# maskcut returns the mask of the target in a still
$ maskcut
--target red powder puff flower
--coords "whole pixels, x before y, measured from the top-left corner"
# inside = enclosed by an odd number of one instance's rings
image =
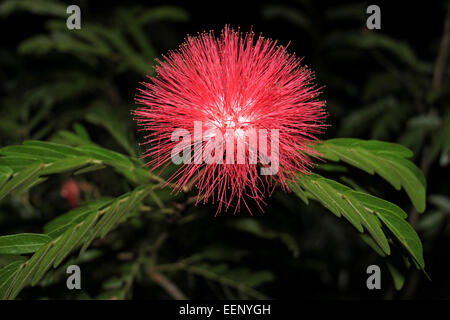
[[[198,188],[197,204],[201,199],[205,202],[210,198],[218,203],[218,213],[223,206],[226,210],[235,202],[235,213],[243,202],[248,209],[246,198],[253,198],[261,208],[265,192],[270,193],[278,183],[284,190],[288,190],[287,181],[292,181],[296,174],[309,172],[313,164],[308,154],[316,154],[310,146],[317,141],[315,136],[323,131],[326,114],[323,101],[317,100],[319,92],[313,83],[313,73],[305,66],[300,65],[301,60],[290,54],[275,41],[260,36],[256,40],[252,32],[244,35],[225,26],[219,39],[211,32],[188,38],[177,50],[170,52],[163,62],[158,60],[155,77],[150,77],[150,83],[142,83],[145,88],[140,89],[136,101],[142,105],[134,113],[141,129],[148,132],[145,143],[149,146],[144,156],[149,159],[147,164],[154,170],[158,168],[162,170],[172,162],[182,164],[169,180],[177,190],[194,185]]]
[[[79,199],[80,193],[80,189],[77,182],[72,179],[70,179],[65,182],[64,183],[61,188],[61,196],[66,199],[69,205],[73,208],[77,207]]]

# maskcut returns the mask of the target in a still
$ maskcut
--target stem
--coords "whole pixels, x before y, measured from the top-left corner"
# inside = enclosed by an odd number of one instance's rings
[[[156,270],[156,268],[149,267],[145,269],[147,274],[150,278],[164,289],[173,299],[178,300],[185,300],[189,299],[186,296],[175,284],[162,274]]]
[[[446,16],[444,24],[444,28],[439,50],[434,69],[432,83],[432,89],[439,90],[441,85],[450,45],[450,5],[447,10]],[[419,272],[415,269],[406,287],[405,285],[405,292],[402,298],[408,299],[412,298],[414,295],[420,282]],[[427,176],[431,165],[430,161],[427,161],[427,148],[424,149],[420,168],[424,173],[425,178]],[[414,228],[418,221],[419,214],[415,208],[413,208],[410,213],[408,220]],[[443,223],[447,223],[445,219]]]
[[[134,263],[126,280],[124,287],[121,292],[119,299],[123,300],[127,298],[127,296],[129,293],[136,277],[140,269],[142,256],[139,256]]]
[[[449,51],[450,39],[450,5],[446,15],[444,26],[443,35],[440,44],[439,52],[435,63],[434,72],[433,76],[432,87],[438,90],[441,85],[445,67]]]

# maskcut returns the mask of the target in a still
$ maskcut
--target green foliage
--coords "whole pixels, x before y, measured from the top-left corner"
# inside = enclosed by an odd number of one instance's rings
[[[7,0],[2,2],[0,6],[0,15],[7,16],[15,12],[22,11],[26,11],[34,14],[41,15],[46,15],[64,17],[66,16],[66,10],[67,6],[63,3],[59,1],[39,0]]]
[[[341,43],[345,42],[349,42],[350,44],[363,49],[371,49],[369,50],[377,49],[384,50],[395,56],[400,61],[406,64],[419,72],[430,72],[431,68],[430,64],[420,61],[408,44],[381,34],[375,33],[370,33],[366,34],[350,34],[337,38],[332,38],[333,41],[339,40]]]
[[[19,234],[4,236],[0,236],[0,254],[21,254],[32,253],[36,251],[40,247],[50,240],[48,236],[44,234],[33,234],[25,233],[23,234]]]
[[[317,292],[338,292],[345,297],[366,297],[367,291],[352,277],[369,264],[385,264],[392,277],[391,286],[400,292],[386,290],[385,297],[424,296],[414,285],[414,266],[425,275],[425,262],[435,285],[442,288],[442,297],[448,298],[448,265],[442,258],[449,238],[448,217],[450,205],[447,173],[450,156],[449,67],[442,59],[441,46],[445,35],[426,33],[427,42],[386,28],[375,31],[364,30],[366,3],[320,3],[306,0],[258,4],[252,9],[254,30],[277,39],[297,54],[315,71],[330,111],[328,137],[340,137],[315,145],[318,154],[317,167],[311,175],[300,175],[289,185],[294,195],[277,188],[265,208],[266,213],[248,217],[244,210],[237,216],[224,215],[213,218],[208,205],[194,206],[196,196],[188,190],[175,194],[164,185],[166,176],[150,172],[139,158],[145,147],[130,114],[136,86],[145,76],[154,74],[155,59],[179,44],[185,35],[206,22],[198,14],[192,26],[189,10],[175,6],[149,6],[135,2],[98,9],[86,1],[82,6],[82,29],[68,31],[65,25],[67,3],[56,0],[5,0],[0,5],[0,15],[5,31],[14,18],[36,21],[36,29],[27,29],[12,41],[9,37],[0,50],[0,103],[2,110],[0,123],[0,299],[29,298],[88,299],[175,298],[199,298],[250,299],[311,297]],[[60,290],[67,276],[65,270],[69,264],[79,264],[88,278],[82,292],[66,292]],[[61,184],[72,178],[81,190],[78,206],[72,209],[60,194]]]
[[[37,35],[23,41],[17,50],[22,54],[34,54],[43,55],[53,51],[70,54],[79,59],[90,64],[97,64],[100,59],[108,59],[118,65],[117,71],[133,70],[141,74],[153,74],[152,63],[157,56],[156,50],[148,40],[143,29],[144,25],[161,21],[168,21],[183,22],[190,18],[188,14],[180,8],[167,6],[160,6],[147,11],[139,7],[133,7],[116,11],[116,22],[114,26],[108,27],[94,23],[84,23],[82,28],[76,32],[68,33],[64,21],[58,20],[50,20],[47,24],[50,35],[43,34]]]
[[[371,174],[377,173],[391,184],[396,189],[404,188],[412,202],[419,212],[424,212],[426,203],[425,198],[426,182],[422,172],[411,162],[405,159],[413,156],[412,152],[406,148],[395,144],[377,141],[365,141],[357,139],[331,139],[317,146],[316,150],[320,152],[322,157],[329,160],[336,161],[340,160],[359,168]]]
[[[297,181],[300,185],[293,189],[297,194],[302,193],[301,197],[305,197],[305,190],[311,198],[317,200],[339,217],[344,216],[358,231],[362,232],[366,229],[380,248],[384,254],[388,255],[391,253],[387,238],[382,229],[381,222],[388,228],[397,239],[405,248],[414,260],[418,268],[423,269],[424,264],[421,241],[412,227],[404,220],[407,216],[405,212],[397,206],[384,200],[365,193],[355,191],[348,187],[335,181],[316,175],[301,175]]]
[[[96,146],[92,145],[87,145],[76,147],[72,147],[51,142],[35,141],[26,141],[22,146],[9,146],[0,149],[0,154],[4,156],[0,158],[0,164],[4,167],[3,171],[8,172],[9,169],[12,172],[11,179],[4,181],[0,189],[0,199],[4,197],[11,192],[25,185],[31,185],[38,180],[41,176],[63,172],[68,170],[72,170],[95,166],[94,168],[100,169],[99,165],[105,165],[110,166],[134,183],[151,178],[158,180],[155,176],[147,172],[129,158],[119,153]]]
[[[293,237],[288,233],[282,232],[278,232],[274,230],[267,230],[258,222],[253,219],[249,218],[247,219],[241,219],[230,224],[234,227],[239,230],[250,233],[262,238],[269,239],[278,239],[283,242],[286,246],[292,253],[294,257],[298,257],[300,253],[299,247],[294,237]]]
[[[117,115],[113,113],[109,112],[108,108],[104,106],[100,105],[95,105],[86,116],[87,121],[97,125],[102,126],[111,134],[122,148],[127,151],[128,154],[135,156],[135,152],[134,148],[130,142],[128,138],[128,129]]]
[[[3,298],[13,298],[28,284],[36,285],[51,266],[56,267],[74,250],[80,246],[82,254],[97,237],[104,237],[119,223],[136,210],[145,198],[151,195],[160,209],[164,209],[164,205],[153,192],[155,184],[148,184],[153,176],[138,166],[128,157],[116,152],[94,145],[83,145],[76,147],[51,142],[35,141],[27,141],[21,146],[8,146],[0,149],[3,177],[3,185],[0,190],[2,198],[19,188],[25,189],[30,188],[43,176],[89,167],[93,171],[92,165],[111,166],[139,187],[120,197],[94,201],[60,216],[45,225],[45,234],[19,234],[0,237],[0,253],[19,254],[35,252],[30,259],[22,264],[15,264],[15,272],[11,265],[6,266],[4,272],[8,274],[8,283],[5,287]],[[297,185],[291,185],[292,189],[307,203],[309,198],[317,200],[339,217],[343,216],[360,232],[367,231],[384,254],[389,255],[391,252],[387,236],[383,229],[385,226],[407,251],[418,268],[423,269],[422,245],[413,228],[404,220],[406,213],[394,204],[362,192],[358,192],[342,184],[315,174],[298,176]],[[398,189],[402,186],[406,189],[414,204],[421,210],[424,205],[425,184],[420,170],[403,158],[412,156],[410,150],[399,145],[377,141],[366,141],[355,139],[333,139],[316,146],[322,157],[335,161],[341,160],[355,166],[372,174],[376,172]],[[273,278],[266,273],[247,275],[245,270],[236,270],[230,273],[226,265],[211,266],[206,264],[194,265],[183,262],[178,264],[184,270],[238,289],[248,296],[254,298],[263,298],[251,288]],[[235,228],[269,239],[280,238],[293,252],[296,257],[300,252],[295,240],[288,234],[263,229],[257,222],[247,219],[234,223]]]
[[[30,283],[34,285],[42,278],[45,273],[51,266],[57,267],[72,250],[81,246],[81,253],[83,253],[94,239],[99,236],[103,237],[120,222],[134,212],[153,186],[154,185],[144,185],[137,188],[133,191],[115,199],[106,204],[87,207],[89,210],[78,210],[77,215],[69,211],[70,220],[63,215],[53,222],[47,231],[50,236],[46,236],[46,241],[40,244],[39,249],[29,260],[18,266],[14,274],[6,285],[6,289],[4,294],[3,299],[12,299],[20,292],[23,287]],[[20,235],[10,236],[9,243],[16,246],[20,249],[26,241],[30,243],[36,235],[18,234]],[[32,248],[37,245],[36,242]]]

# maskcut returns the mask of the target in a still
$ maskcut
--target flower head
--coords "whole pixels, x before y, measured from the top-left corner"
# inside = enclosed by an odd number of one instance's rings
[[[69,205],[73,208],[77,207],[80,195],[80,189],[78,184],[75,180],[71,179],[68,179],[61,187],[61,196],[66,199]]]
[[[225,26],[220,37],[216,38],[212,32],[190,37],[177,50],[170,52],[163,62],[158,60],[155,76],[139,90],[137,102],[143,105],[134,112],[140,128],[148,132],[145,143],[149,146],[144,155],[152,169],[163,169],[176,159],[181,159],[181,166],[169,180],[177,190],[194,185],[198,188],[197,202],[211,200],[218,203],[218,212],[223,208],[228,209],[231,205],[238,211],[242,203],[248,208],[247,198],[255,199],[260,207],[266,192],[270,193],[277,184],[288,191],[287,181],[293,180],[296,174],[308,173],[313,164],[309,155],[316,154],[310,146],[318,140],[315,136],[323,130],[325,117],[324,102],[317,99],[319,91],[313,83],[313,73],[305,66],[301,66],[301,60],[290,54],[275,41],[261,37],[256,38],[252,32],[244,35]]]

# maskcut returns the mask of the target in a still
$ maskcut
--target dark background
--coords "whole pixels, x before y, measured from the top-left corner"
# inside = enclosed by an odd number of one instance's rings
[[[384,299],[429,298],[449,299],[450,295],[450,230],[447,217],[450,211],[448,158],[449,146],[449,63],[441,66],[442,77],[437,80],[436,69],[448,7],[447,0],[410,3],[390,1],[376,2],[299,0],[295,1],[219,1],[206,3],[187,1],[72,1],[63,5],[78,4],[82,12],[82,29],[71,31],[48,25],[52,20],[65,25],[66,14],[53,14],[24,6],[10,9],[12,1],[3,1],[0,8],[2,43],[0,51],[0,146],[18,144],[27,139],[57,140],[63,130],[73,131],[73,124],[81,125],[98,145],[127,153],[111,132],[116,129],[128,140],[137,157],[142,151],[138,144],[142,139],[131,116],[137,84],[151,73],[155,58],[178,46],[187,34],[213,30],[218,34],[225,24],[275,39],[298,56],[315,72],[318,85],[323,87],[322,98],[327,101],[329,129],[321,138],[350,137],[398,142],[412,149],[415,154],[413,161],[425,172],[428,185],[427,211],[419,216],[403,192],[397,192],[380,178],[353,169],[349,174],[352,181],[403,208],[423,241],[426,269],[431,281],[418,271],[402,270],[407,279],[402,290],[395,290],[384,260],[371,250],[348,223],[337,218],[316,203],[306,206],[293,195],[279,190],[269,199],[264,214],[256,210],[253,218],[244,210],[235,216],[230,212],[214,217],[214,205],[191,205],[194,192],[174,198],[164,195],[167,206],[176,208],[176,214],[161,219],[145,218],[120,228],[103,240],[97,241],[85,261],[81,261],[86,278],[83,292],[69,292],[62,287],[63,271],[52,271],[46,282],[33,288],[26,288],[19,297],[26,299],[53,298],[65,299],[114,297],[121,289],[140,247],[160,241],[158,260],[165,265],[204,251],[217,256],[208,263],[210,270],[226,278],[255,276],[255,289],[270,298],[371,298]],[[60,194],[61,185],[70,178],[68,174],[54,177],[31,190],[29,195],[4,201],[0,208],[0,235],[21,232],[42,232],[43,224],[71,208]],[[248,298],[248,294],[239,288],[181,271],[170,271],[166,276],[190,298]],[[126,44],[140,57],[136,63],[106,35],[100,37],[111,48],[105,55],[71,44],[74,39],[87,43],[76,35],[93,24],[101,26],[107,34],[120,33]],[[113,171],[103,170],[75,178],[86,187],[82,191],[83,200],[123,193],[123,183]],[[142,299],[165,299],[173,297],[143,274],[137,277],[124,297]],[[140,26],[150,49],[134,38],[123,15],[132,17],[163,5],[168,13],[160,19],[149,19]],[[382,269],[382,290],[369,291],[366,287],[366,266],[377,263]],[[367,30],[365,10],[370,3],[381,7],[381,30]],[[105,125],[101,111],[116,116],[120,121],[120,127]],[[31,41],[38,35],[44,35],[47,40]],[[64,33],[69,39],[57,37]],[[57,45],[66,40],[68,45]]]

